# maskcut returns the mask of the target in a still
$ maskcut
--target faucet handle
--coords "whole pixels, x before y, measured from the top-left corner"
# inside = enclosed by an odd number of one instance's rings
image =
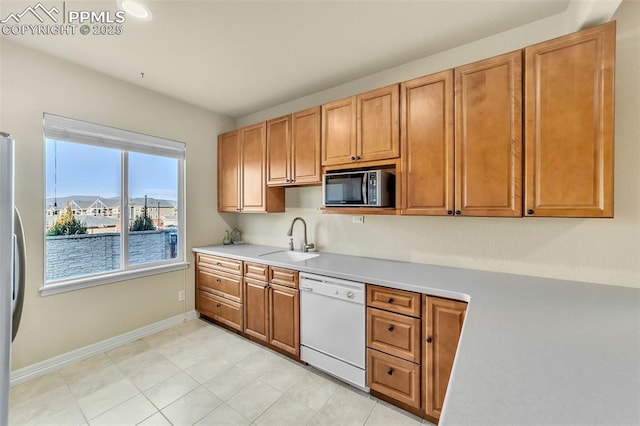
[[[303,252],[308,252],[311,248],[311,250],[315,249],[315,247],[314,243],[308,243],[303,246]]]
[[[289,250],[294,250],[294,247],[293,238],[290,238],[289,245]]]

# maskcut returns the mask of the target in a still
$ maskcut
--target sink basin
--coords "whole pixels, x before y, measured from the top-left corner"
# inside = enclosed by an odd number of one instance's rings
[[[294,262],[298,262],[305,261],[312,258],[318,257],[321,254],[312,252],[302,252],[296,251],[285,250],[259,255],[265,259],[276,261]]]

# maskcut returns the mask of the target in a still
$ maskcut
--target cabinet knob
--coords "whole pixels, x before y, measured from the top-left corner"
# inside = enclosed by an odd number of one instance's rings
[[[528,209],[527,212],[528,215],[533,215],[535,213],[533,209]]]
[[[387,372],[387,374],[391,376],[392,375],[394,370],[392,369],[394,368],[389,368]]]
[[[356,160],[356,157],[355,156],[351,156],[351,160],[354,161]]]
[[[389,332],[393,332],[394,331],[394,327],[393,325],[389,325],[388,330]]]
[[[219,262],[217,262],[216,264],[217,266],[221,266],[223,265]]]
[[[219,308],[222,306],[220,304],[216,304],[216,307]]]
[[[453,215],[453,211],[452,210],[448,210],[447,213],[449,215]]]
[[[221,280],[220,279],[216,279],[216,280],[217,283],[221,283]]]
[[[432,338],[433,337],[429,336],[426,338],[426,342],[428,343],[432,343]]]
[[[388,303],[390,303],[390,304],[394,302],[394,300],[391,296],[389,299],[388,297]]]
[[[356,156],[356,160],[360,160],[362,158],[360,156]]]
[[[455,215],[461,215],[461,211],[460,210],[456,210],[455,213]]]

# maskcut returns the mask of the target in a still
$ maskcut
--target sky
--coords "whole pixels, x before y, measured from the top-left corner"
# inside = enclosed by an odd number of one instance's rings
[[[121,176],[121,151],[113,149],[59,141],[46,140],[46,197],[62,197],[74,195],[84,195],[97,196],[106,198],[120,196]],[[132,152],[129,155],[129,197],[134,198],[147,196],[160,199],[177,200],[178,174],[178,160]]]

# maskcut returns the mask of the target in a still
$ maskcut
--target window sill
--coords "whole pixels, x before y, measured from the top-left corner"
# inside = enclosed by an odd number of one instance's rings
[[[45,296],[87,288],[117,282],[125,281],[148,276],[181,270],[188,268],[189,262],[176,262],[176,263],[133,269],[95,276],[89,276],[53,282],[45,285],[39,289],[41,296]]]

